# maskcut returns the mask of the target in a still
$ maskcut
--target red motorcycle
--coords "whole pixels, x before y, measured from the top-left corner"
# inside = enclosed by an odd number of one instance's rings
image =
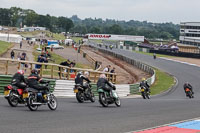
[[[25,89],[20,89],[15,86],[9,85],[5,87],[4,90],[4,95],[5,99],[7,99],[9,104],[11,107],[15,107],[19,104],[25,104],[26,102],[27,97],[28,99],[28,91]]]

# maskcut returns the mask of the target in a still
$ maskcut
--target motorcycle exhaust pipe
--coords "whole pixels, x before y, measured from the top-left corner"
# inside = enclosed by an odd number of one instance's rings
[[[42,103],[39,103],[36,102],[32,103],[32,105],[42,105]]]

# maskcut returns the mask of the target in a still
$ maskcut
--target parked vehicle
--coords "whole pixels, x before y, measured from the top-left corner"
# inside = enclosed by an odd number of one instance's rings
[[[142,86],[140,90],[141,92],[141,96],[142,94],[143,99],[150,99],[150,94],[144,86]]]
[[[46,84],[45,82],[45,87],[46,85],[49,89],[47,91],[41,90],[43,91],[39,91],[35,89],[31,88],[28,89],[28,96],[29,94],[28,98],[27,103],[28,108],[32,111],[36,111],[37,110],[39,106],[44,105],[48,105],[48,107],[52,110],[56,110],[57,108],[57,100],[53,93],[50,92],[49,82],[47,82]]]
[[[74,93],[76,93],[76,98],[79,103],[83,103],[85,101],[90,100],[91,102],[95,102],[95,98],[94,94],[91,89],[91,85],[89,83],[85,83],[84,87],[85,85],[87,88],[88,89],[84,89],[82,86],[78,84],[79,85],[75,85],[74,89]]]
[[[186,95],[186,96],[190,98],[194,98],[192,91],[188,88],[185,89]]]
[[[99,100],[100,104],[104,107],[108,107],[109,104],[114,104],[114,102],[116,106],[119,107],[121,106],[121,102],[119,97],[116,91],[114,90],[112,90],[111,95],[109,92],[105,91],[101,88],[98,88],[99,98]]]
[[[48,49],[52,49],[50,48],[57,49],[64,49],[64,47],[57,44],[52,44],[48,46],[45,47]]]
[[[9,85],[5,87],[4,90],[4,95],[5,99],[7,99],[10,106],[15,107],[19,104],[25,104],[28,96],[28,92],[27,89],[23,90],[25,89],[20,89],[15,86]]]

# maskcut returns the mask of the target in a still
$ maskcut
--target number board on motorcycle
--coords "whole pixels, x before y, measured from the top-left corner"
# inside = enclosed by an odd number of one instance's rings
[[[4,96],[5,96],[9,95],[10,91],[11,90],[7,90],[5,91],[4,92]]]
[[[23,99],[28,98],[28,93],[23,93]]]
[[[190,91],[190,89],[188,88],[186,88],[186,92]]]
[[[74,93],[78,93],[78,89],[74,89]]]
[[[141,92],[144,92],[144,89],[141,89]]]

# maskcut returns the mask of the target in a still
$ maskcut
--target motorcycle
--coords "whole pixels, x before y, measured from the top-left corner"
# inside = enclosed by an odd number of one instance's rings
[[[115,103],[116,106],[119,107],[121,106],[121,102],[119,97],[116,91],[114,90],[111,91],[111,95],[109,92],[105,91],[101,88],[98,88],[99,97],[99,101],[102,106],[104,107],[108,107],[109,104],[111,104]]]
[[[46,82],[45,85],[46,86],[48,87],[48,90],[37,90],[33,88],[29,88],[28,91],[28,95],[27,104],[28,108],[32,111],[36,111],[37,110],[39,106],[44,105],[48,105],[48,107],[52,110],[56,110],[57,108],[57,100],[53,93],[50,92],[49,82]]]
[[[190,98],[194,98],[192,91],[188,88],[185,89],[186,96]]]
[[[150,93],[146,91],[146,89],[143,85],[140,90],[141,94],[144,100],[145,99],[150,99]]]
[[[26,102],[27,96],[28,98],[28,93],[27,89],[20,89],[15,86],[11,85],[9,85],[5,87],[4,90],[4,94],[5,100],[6,98],[8,102],[11,107],[15,107],[19,104],[25,104]]]
[[[76,98],[79,103],[83,103],[85,101],[90,100],[91,102],[95,102],[95,98],[94,94],[91,89],[91,85],[89,83],[85,83],[85,85],[84,86],[88,89],[84,89],[81,85],[78,84],[74,86],[74,93],[76,93]]]

